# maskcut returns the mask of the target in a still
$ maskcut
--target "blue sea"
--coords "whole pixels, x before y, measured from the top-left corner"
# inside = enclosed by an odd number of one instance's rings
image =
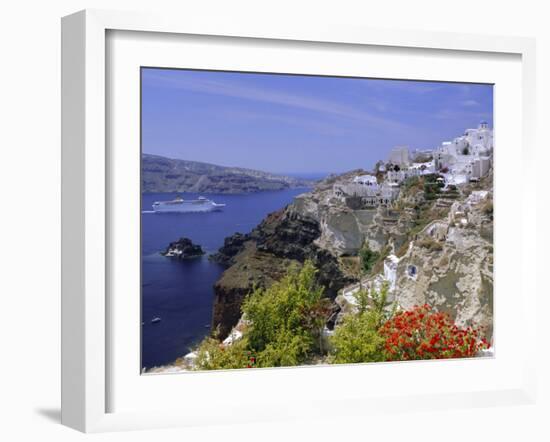
[[[182,356],[210,333],[213,299],[213,286],[223,271],[223,267],[208,260],[208,254],[215,253],[223,244],[225,238],[237,232],[248,233],[268,214],[281,208],[292,202],[294,197],[309,189],[286,190],[239,195],[221,195],[199,194],[218,203],[226,203],[224,211],[204,213],[161,214],[149,212],[153,202],[173,199],[177,194],[142,194],[142,367],[148,368],[169,363]],[[180,261],[162,256],[160,252],[165,250],[169,243],[182,237],[188,237],[196,244],[200,244],[207,254],[202,257]],[[200,195],[179,193],[184,199],[194,199]],[[161,322],[151,323],[154,317],[161,317]]]

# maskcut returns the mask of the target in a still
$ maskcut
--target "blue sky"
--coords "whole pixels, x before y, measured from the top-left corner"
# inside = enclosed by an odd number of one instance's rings
[[[337,173],[361,167],[369,170],[378,159],[387,159],[390,149],[397,145],[407,145],[413,148],[433,148],[441,142],[461,135],[466,128],[477,127],[480,120],[487,120],[492,128],[493,90],[491,85],[304,76],[199,71],[144,68],[142,72],[142,147],[144,153],[231,166],[245,167],[280,173],[307,174],[331,172]]]

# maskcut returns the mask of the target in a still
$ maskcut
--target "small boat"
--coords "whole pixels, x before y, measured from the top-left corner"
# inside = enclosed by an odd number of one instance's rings
[[[170,201],[158,201],[153,203],[152,207],[155,212],[174,212],[178,213],[193,212],[205,212],[218,211],[225,207],[225,204],[219,204],[199,195],[198,199],[192,200],[185,200],[181,197],[177,197]]]
[[[151,322],[151,323],[155,324],[153,323],[158,323],[162,320],[161,319],[160,317],[156,317],[152,319]]]

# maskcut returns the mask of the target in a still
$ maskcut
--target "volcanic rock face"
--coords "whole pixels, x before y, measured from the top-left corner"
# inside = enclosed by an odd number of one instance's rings
[[[224,245],[216,255],[216,261],[226,263],[230,266],[215,285],[215,294],[213,314],[213,330],[217,330],[221,336],[225,336],[238,321],[241,315],[240,309],[245,296],[256,287],[267,287],[285,275],[292,263],[299,266],[307,259],[311,259],[319,270],[318,275],[319,283],[323,285],[327,296],[334,298],[338,290],[351,281],[340,270],[336,257],[326,250],[320,248],[314,241],[320,236],[320,227],[317,221],[297,213],[292,205],[284,209],[273,213],[248,235],[237,234],[226,239]]]
[[[189,238],[182,237],[178,240],[169,244],[167,248],[162,254],[167,257],[171,257],[179,259],[193,258],[205,254],[201,246],[193,244]]]
[[[240,252],[244,250],[245,245],[251,238],[251,234],[243,234],[238,232],[224,239],[224,245],[215,253],[209,256],[209,259],[222,265],[229,266],[234,263],[233,258]]]
[[[241,316],[241,305],[246,296],[253,291],[255,287],[267,287],[284,276],[292,261],[279,258],[269,254],[258,252],[254,241],[248,241],[241,252],[234,258],[233,263],[222,275],[214,286],[215,295],[213,308],[212,329],[218,338],[224,338],[237,323]]]

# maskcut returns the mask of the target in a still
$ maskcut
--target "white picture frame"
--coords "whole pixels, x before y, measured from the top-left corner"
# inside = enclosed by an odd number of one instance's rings
[[[111,206],[107,122],[109,116],[106,74],[108,60],[107,33],[111,31],[240,38],[315,44],[362,45],[379,48],[426,49],[443,53],[502,54],[521,57],[521,93],[520,152],[523,174],[535,160],[535,44],[533,39],[409,31],[395,32],[384,30],[350,28],[341,26],[319,27],[311,24],[298,28],[283,24],[274,25],[270,28],[252,23],[224,23],[133,13],[87,10],[63,18],[62,25],[62,354],[62,424],[87,432],[192,425],[207,425],[213,422],[224,422],[224,415],[207,415],[199,404],[193,412],[175,407],[113,411],[109,404],[109,394],[112,388],[110,373],[112,358],[109,329],[114,319],[110,310],[109,254]],[[284,410],[279,402],[260,401],[243,416],[233,416],[225,422],[243,422],[327,415],[326,404],[337,400],[340,412],[367,414],[374,410],[427,409],[533,403],[536,393],[534,351],[535,322],[520,313],[517,318],[526,339],[516,372],[521,374],[507,384],[452,393],[431,391],[423,395],[406,393],[377,396],[376,400],[360,391],[354,397],[336,396],[327,400],[312,399],[312,407],[289,404]],[[536,193],[521,187],[517,190],[522,202],[520,236],[518,249],[521,254],[521,272],[525,275],[528,270],[527,258],[535,253]],[[519,313],[536,304],[536,279],[522,277],[518,305]],[[330,368],[352,378],[360,376],[364,366]],[[298,370],[270,370],[284,373],[285,379],[303,376],[304,370],[320,370],[314,367]],[[256,388],[269,380],[261,375],[253,383]],[[147,381],[168,384],[167,375]],[[244,377],[241,373],[219,375]],[[465,368],[458,364],[453,369],[460,370]],[[386,369],[378,364],[377,372]]]

